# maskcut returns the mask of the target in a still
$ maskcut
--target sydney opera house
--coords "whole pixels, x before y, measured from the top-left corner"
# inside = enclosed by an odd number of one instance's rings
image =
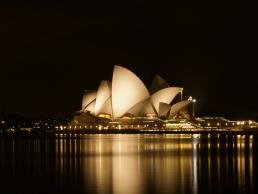
[[[164,122],[166,124],[184,120],[189,120],[193,117],[192,110],[194,101],[191,97],[187,99],[183,99],[183,88],[170,86],[162,77],[156,75],[151,86],[147,88],[140,78],[131,71],[121,66],[114,66],[112,81],[107,81],[105,80],[101,81],[97,90],[86,90],[82,100],[82,107],[80,111],[76,112],[71,123],[72,125],[83,126],[88,128],[105,127],[121,128],[122,125],[125,128],[135,128],[145,126],[164,126]]]

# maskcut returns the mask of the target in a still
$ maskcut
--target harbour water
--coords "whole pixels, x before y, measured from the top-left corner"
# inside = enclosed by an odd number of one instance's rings
[[[30,138],[0,138],[0,193],[6,194],[10,193],[25,194],[71,193],[108,194],[149,194],[163,193],[167,194],[194,193],[258,193],[258,140],[255,136],[217,135],[213,136],[203,135],[181,135],[177,134],[159,135],[116,134],[106,135],[60,135],[55,138],[42,139]]]

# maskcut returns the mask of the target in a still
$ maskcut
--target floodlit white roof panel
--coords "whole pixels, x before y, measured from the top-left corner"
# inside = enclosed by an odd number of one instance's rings
[[[171,87],[167,88],[160,90],[152,95],[151,98],[153,105],[157,112],[159,111],[159,106],[161,102],[163,103],[170,104],[175,97],[182,91],[182,88],[176,87]]]
[[[146,99],[150,96],[148,91],[144,84],[134,73],[127,69],[123,67],[119,66],[115,66],[114,69],[113,73],[112,86],[112,97],[113,117],[116,118],[121,117],[130,109],[135,105],[140,102]]]
[[[100,85],[99,86],[96,98],[95,113],[97,115],[99,114],[102,107],[109,98],[110,98],[111,94],[111,83],[107,81],[101,81]]]

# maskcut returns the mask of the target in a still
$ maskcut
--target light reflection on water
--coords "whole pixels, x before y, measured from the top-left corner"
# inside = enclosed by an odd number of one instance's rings
[[[188,135],[78,135],[74,136],[60,136],[54,139],[0,139],[0,193],[93,193],[104,194],[108,193],[121,194],[160,193],[256,193],[256,184],[257,158],[255,154],[258,150],[256,137],[248,136],[217,136],[209,138],[203,135],[195,138]]]

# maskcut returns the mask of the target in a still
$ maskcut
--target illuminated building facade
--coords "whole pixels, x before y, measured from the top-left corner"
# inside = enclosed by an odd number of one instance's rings
[[[142,81],[131,71],[121,66],[115,66],[114,68],[112,82],[106,81],[102,81],[96,91],[86,91],[83,97],[82,104],[82,108],[81,112],[88,113],[97,117],[105,117],[114,119],[126,117],[163,117],[167,119],[171,119],[179,112],[194,101],[190,98],[187,100],[182,99],[183,88],[179,87],[170,87],[162,77],[158,76],[155,77],[152,85],[149,90]],[[180,102],[174,102],[175,97],[181,94]]]
[[[129,125],[135,123],[141,123],[145,120],[167,120],[176,120],[177,118],[190,119],[192,115],[188,113],[190,112],[188,106],[195,103],[191,97],[186,100],[183,99],[183,88],[179,87],[171,87],[163,78],[158,75],[156,75],[150,88],[148,89],[138,76],[137,76],[131,71],[121,66],[114,66],[112,81],[113,82],[104,80],[100,82],[100,84],[97,90],[86,90],[82,100],[82,109],[76,113],[73,122],[75,124],[90,123],[94,124],[99,123],[110,123],[123,120]]]

